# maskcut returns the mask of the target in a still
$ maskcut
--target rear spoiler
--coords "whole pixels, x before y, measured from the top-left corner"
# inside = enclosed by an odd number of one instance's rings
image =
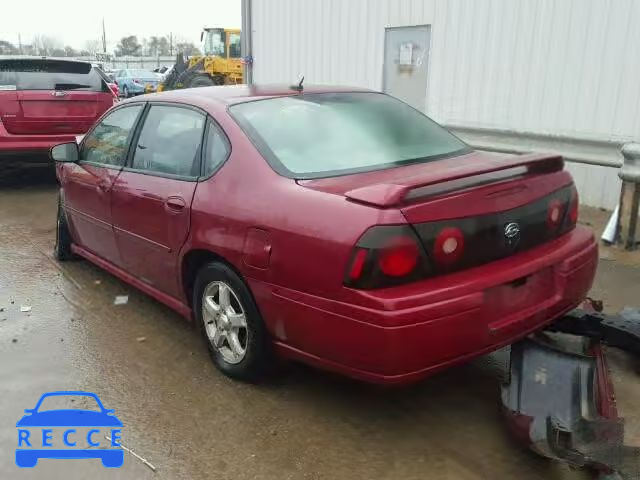
[[[484,159],[481,163],[464,163],[457,165],[451,162],[451,167],[438,168],[434,165],[431,171],[392,183],[378,183],[348,191],[344,195],[350,200],[379,207],[390,207],[398,205],[411,197],[415,198],[414,191],[421,188],[420,197],[431,196],[473,187],[524,174],[545,173],[562,170],[564,166],[564,162],[561,156],[553,154],[528,154],[519,156],[497,157],[489,161]]]

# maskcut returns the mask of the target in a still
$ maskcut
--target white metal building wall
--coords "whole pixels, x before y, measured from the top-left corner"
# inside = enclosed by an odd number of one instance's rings
[[[303,73],[307,82],[363,86],[379,90],[382,86],[384,27],[430,24],[431,44],[426,112],[437,121],[447,124],[501,128],[527,132],[545,133],[610,140],[631,140],[640,136],[640,1],[636,0],[253,0],[253,29],[254,79],[256,83],[293,82]],[[616,169],[571,164],[584,202],[596,206],[613,207],[619,190]]]

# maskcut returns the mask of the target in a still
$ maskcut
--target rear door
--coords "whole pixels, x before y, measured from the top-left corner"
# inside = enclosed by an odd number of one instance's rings
[[[63,172],[59,174],[66,213],[71,227],[75,243],[113,264],[121,265],[112,225],[111,200],[112,188],[125,163],[130,141],[137,121],[144,107],[142,103],[120,107],[107,114],[85,138],[83,142],[78,163],[62,164]]]
[[[4,126],[9,133],[18,135],[61,134],[76,134],[86,132],[103,112],[113,105],[113,97],[106,83],[89,63],[61,60],[39,59],[8,59],[0,61],[0,114]]]
[[[126,270],[153,287],[175,297],[179,296],[178,254],[189,233],[191,206],[201,168],[201,147],[206,119],[206,115],[200,111],[184,106],[165,104],[152,104],[148,110],[138,137],[134,142],[131,158],[128,165],[117,178],[113,187],[112,200],[113,225],[118,248]]]

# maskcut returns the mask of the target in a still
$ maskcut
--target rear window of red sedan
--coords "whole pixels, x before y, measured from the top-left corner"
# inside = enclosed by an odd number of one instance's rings
[[[387,95],[371,92],[306,94],[240,103],[230,107],[230,112],[261,153],[276,171],[291,178],[316,178],[388,168],[407,164],[427,162],[446,157],[459,155],[468,151],[469,147],[456,137],[423,114],[406,104]]]
[[[109,91],[104,79],[90,63],[48,59],[6,59],[0,61],[0,91],[5,90],[77,90],[82,91],[105,92]]]

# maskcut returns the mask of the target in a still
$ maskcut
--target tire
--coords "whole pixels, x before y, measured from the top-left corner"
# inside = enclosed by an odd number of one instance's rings
[[[192,88],[207,87],[216,85],[213,79],[207,75],[203,74],[198,74],[193,77],[189,82],[188,88]]]
[[[231,268],[221,262],[211,262],[200,270],[195,281],[193,302],[194,315],[213,362],[217,368],[227,376],[241,381],[256,382],[264,378],[272,366],[271,340],[252,295],[245,283]],[[228,303],[223,300],[223,292],[228,289]],[[245,328],[238,326],[242,323],[241,317],[244,317]],[[217,310],[211,305],[217,305]]]
[[[58,199],[57,215],[56,226],[56,239],[54,247],[54,258],[59,261],[66,261],[74,259],[75,257],[71,250],[71,246],[72,240],[67,221],[62,204],[61,198],[59,194]]]

